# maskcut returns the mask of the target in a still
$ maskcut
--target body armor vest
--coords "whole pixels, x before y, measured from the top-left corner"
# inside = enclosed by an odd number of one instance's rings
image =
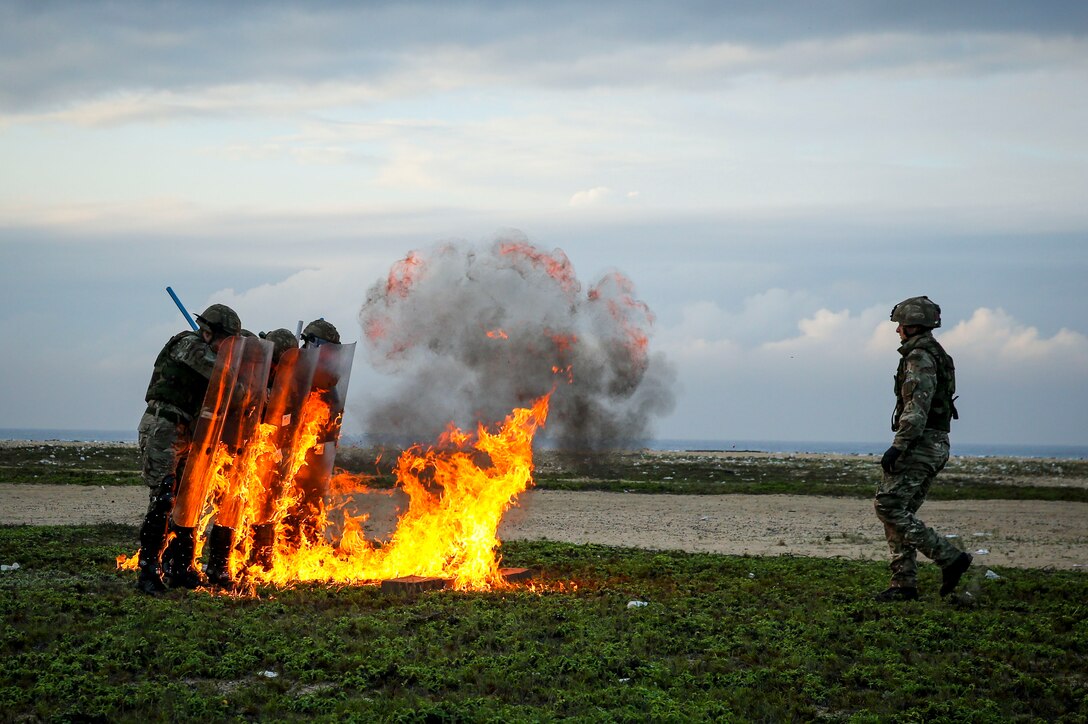
[[[955,395],[955,373],[953,360],[933,337],[927,334],[916,342],[914,349],[923,349],[934,358],[937,382],[926,422],[925,428],[949,432],[951,419],[958,419],[958,413],[954,405]],[[907,355],[903,355],[899,363],[895,379],[895,390],[897,402],[893,418],[893,430],[898,429],[898,422],[905,403],[901,396],[905,379]]]
[[[174,358],[171,353],[175,346],[186,336],[194,336],[195,332],[185,331],[176,335],[168,341],[156,359],[152,376],[144,401],[169,403],[186,413],[192,419],[199,413],[208,384],[208,380],[195,370]]]

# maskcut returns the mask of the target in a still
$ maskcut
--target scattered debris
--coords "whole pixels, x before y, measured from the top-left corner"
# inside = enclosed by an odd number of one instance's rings
[[[4,572],[17,570],[21,568],[20,563],[16,562],[9,565],[5,564],[0,566],[0,571],[4,571]]]
[[[986,555],[990,552],[989,551],[988,549],[979,549],[975,551],[975,554],[980,555]]]
[[[411,575],[398,578],[382,580],[380,587],[383,592],[407,594],[418,593],[425,591],[443,589],[450,583],[450,579]]]
[[[533,575],[531,569],[525,568],[500,568],[499,572],[507,583],[511,583],[525,581],[531,579]]]
[[[985,578],[992,580],[996,580],[1002,578],[998,574],[991,570],[987,570],[985,574]]]
[[[267,670],[260,673],[261,676],[268,678],[278,678],[278,672]]]
[[[637,600],[628,601],[627,608],[630,609],[644,607],[649,606],[648,602]]]

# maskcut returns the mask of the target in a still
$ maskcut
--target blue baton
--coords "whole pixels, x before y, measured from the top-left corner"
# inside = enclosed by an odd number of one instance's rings
[[[177,306],[193,330],[198,332],[199,328],[197,324],[193,319],[179,298],[175,293],[170,286],[166,286],[166,290]]]

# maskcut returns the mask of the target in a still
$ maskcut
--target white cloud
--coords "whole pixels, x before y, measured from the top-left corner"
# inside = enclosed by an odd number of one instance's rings
[[[298,321],[308,322],[321,316],[336,325],[344,341],[353,341],[358,338],[357,313],[365,299],[367,289],[384,274],[386,265],[374,263],[344,263],[341,259],[338,263],[313,267],[299,271],[278,282],[263,284],[246,290],[222,289],[210,295],[206,303],[224,303],[238,311],[244,326],[254,332],[265,331],[279,327],[295,330]]]
[[[856,312],[811,307],[793,318],[794,333],[768,341],[744,336],[748,329],[758,328],[812,301],[805,293],[773,289],[746,299],[740,312],[728,313],[710,301],[686,305],[679,325],[661,330],[656,340],[677,365],[686,393],[679,398],[676,414],[666,422],[664,437],[819,440],[878,440],[885,431],[892,398],[891,377],[898,360],[895,325],[887,320],[887,304]],[[1029,442],[1052,440],[1072,442],[1083,427],[1083,404],[1088,366],[1088,336],[1065,328],[1046,338],[1001,310],[979,308],[966,320],[937,336],[956,361],[963,419],[953,431],[965,441],[1019,440]],[[1017,420],[1034,419],[1033,430],[1016,433]]]
[[[956,359],[972,359],[983,365],[997,365],[1001,370],[1053,368],[1078,369],[1088,374],[1088,335],[1063,328],[1048,338],[1041,336],[1035,327],[1023,325],[1002,309],[978,308],[971,317],[940,335],[940,339],[948,348],[956,350]]]
[[[417,146],[402,145],[392,150],[392,157],[379,173],[377,181],[380,186],[396,188],[432,189],[439,185],[432,170],[435,157],[433,152]]]
[[[950,32],[927,35],[889,32],[885,33],[858,33],[835,37],[808,39],[776,45],[746,45],[733,42],[718,42],[679,48],[661,61],[660,66],[681,78],[704,82],[710,78],[754,73],[788,76],[804,76],[849,73],[940,76],[1032,70],[1060,67],[1083,67],[1087,44],[1084,39],[1076,37],[1049,37],[1044,41],[1036,36],[1016,33]]]
[[[612,192],[608,187],[602,186],[598,186],[593,188],[575,193],[569,201],[569,205],[573,207],[584,207],[598,205],[604,203],[611,196]]]

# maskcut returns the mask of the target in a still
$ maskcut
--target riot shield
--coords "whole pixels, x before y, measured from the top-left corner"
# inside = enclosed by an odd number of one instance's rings
[[[314,444],[306,451],[304,463],[295,474],[293,482],[295,505],[289,516],[285,537],[290,542],[305,539],[313,540],[324,531],[325,519],[325,499],[334,466],[355,345],[324,345],[319,348],[320,353],[311,391],[311,399],[318,398],[327,406],[327,413],[322,413],[320,424],[316,426]]]
[[[294,461],[298,458],[303,417],[303,408],[309,395],[319,358],[320,348],[288,349],[281,357],[276,367],[272,390],[264,414],[265,429],[271,430],[272,446],[277,450],[275,458],[263,473],[264,483],[258,497],[254,525],[261,526],[274,521],[277,505],[297,466]]]
[[[186,528],[196,528],[215,478],[224,476],[224,472],[245,447],[258,423],[267,398],[267,382],[273,347],[272,343],[255,337],[234,336],[221,343],[200,414],[196,421],[192,444],[179,487],[172,515],[175,525]]]
[[[287,544],[298,543],[301,528],[306,528],[306,535],[312,538],[320,524],[323,501],[332,472],[355,347],[354,343],[348,345],[328,344],[319,347],[288,351],[280,360],[273,389],[265,415],[265,424],[279,426],[278,436],[281,459],[273,469],[255,520],[255,548],[266,547],[272,543],[270,525],[281,522]]]

